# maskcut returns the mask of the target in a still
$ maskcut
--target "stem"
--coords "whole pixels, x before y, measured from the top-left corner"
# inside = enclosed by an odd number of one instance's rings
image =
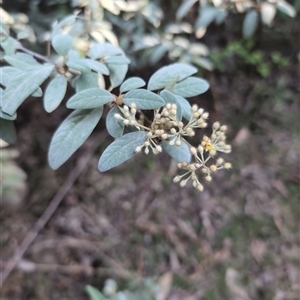
[[[22,45],[20,45],[20,47],[18,49],[38,59],[39,60],[53,64],[54,64],[53,62],[46,57],[37,53],[26,48]]]

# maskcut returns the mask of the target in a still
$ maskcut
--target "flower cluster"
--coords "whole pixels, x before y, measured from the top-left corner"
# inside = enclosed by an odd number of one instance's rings
[[[144,148],[144,153],[147,154],[151,151],[155,154],[161,153],[163,149],[160,143],[167,140],[170,146],[179,147],[183,143],[187,143],[194,162],[182,162],[178,163],[178,168],[186,171],[181,175],[174,176],[173,182],[179,182],[181,187],[185,186],[190,179],[193,185],[197,190],[202,191],[203,186],[197,175],[202,174],[206,182],[212,182],[212,173],[222,169],[231,169],[231,164],[227,162],[222,158],[216,158],[218,152],[231,153],[231,146],[226,143],[226,134],[227,126],[221,126],[219,122],[215,122],[212,127],[212,133],[210,137],[204,136],[197,147],[190,145],[186,138],[195,136],[195,130],[206,128],[209,115],[204,109],[200,108],[196,105],[193,105],[189,121],[185,125],[178,117],[177,105],[173,103],[167,103],[163,108],[154,110],[153,120],[149,126],[145,126],[145,118],[143,113],[139,113],[137,118],[137,110],[136,106],[133,102],[130,107],[125,105],[122,107],[118,106],[123,115],[117,113],[114,117],[121,121],[126,125],[134,126],[139,130],[143,130],[148,131],[146,141],[141,145],[136,148],[136,152],[141,152]]]

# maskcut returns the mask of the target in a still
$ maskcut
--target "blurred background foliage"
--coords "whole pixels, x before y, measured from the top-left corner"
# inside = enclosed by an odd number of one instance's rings
[[[129,75],[139,76],[147,80],[160,66],[176,61],[191,63],[199,67],[199,75],[207,78],[211,85],[211,91],[191,101],[209,110],[212,122],[218,120],[228,125],[233,146],[232,161],[234,167],[230,174],[221,174],[202,194],[197,194],[191,189],[182,190],[170,182],[174,171],[171,161],[164,156],[139,158],[107,174],[99,174],[95,167],[98,153],[93,159],[66,197],[54,216],[36,240],[5,284],[1,295],[3,299],[94,299],[92,293],[93,287],[104,293],[108,278],[112,278],[118,283],[120,299],[139,299],[198,300],[233,299],[296,300],[300,293],[299,264],[299,109],[299,35],[299,1],[215,1],[93,0],[4,0],[1,15],[15,36],[28,48],[46,56],[50,31],[54,23],[75,12],[78,16],[75,28],[70,33],[79,52],[85,53],[91,43],[107,41],[122,47],[131,61]],[[32,97],[20,110],[16,124],[18,139],[16,146],[1,149],[1,186],[2,190],[1,215],[1,264],[2,270],[24,237],[46,208],[69,173],[73,171],[80,154],[74,156],[71,162],[56,172],[51,171],[46,162],[46,154],[51,136],[68,111],[62,107],[52,115],[45,114],[41,103]],[[95,140],[104,128],[100,128],[91,138]],[[68,98],[74,92],[69,87]],[[97,152],[104,150],[100,145]],[[51,59],[58,59],[53,53]]]

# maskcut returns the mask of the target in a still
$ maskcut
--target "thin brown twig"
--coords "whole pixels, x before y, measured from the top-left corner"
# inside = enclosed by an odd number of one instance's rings
[[[65,182],[58,191],[42,215],[32,228],[28,233],[21,244],[17,249],[14,256],[8,261],[4,270],[0,274],[0,287],[2,287],[5,281],[10,274],[16,266],[23,256],[28,248],[35,239],[39,233],[50,219],[56,210],[67,193],[72,187],[74,183],[79,176],[82,171],[84,170],[88,163],[90,161],[98,143],[99,142],[94,142],[89,148],[86,154],[81,157],[76,166],[71,172]]]

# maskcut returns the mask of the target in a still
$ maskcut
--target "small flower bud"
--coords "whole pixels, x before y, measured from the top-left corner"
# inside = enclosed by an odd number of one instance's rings
[[[157,145],[155,149],[160,153],[161,151],[162,153],[162,147],[159,145]]]
[[[166,105],[166,109],[170,110],[172,108],[172,104],[171,103],[167,103]]]
[[[226,151],[231,151],[231,145],[225,145],[224,148]]]
[[[155,131],[155,135],[160,135],[160,130],[158,129],[156,130]]]
[[[225,125],[224,125],[220,127],[220,129],[223,133],[224,132],[227,130],[227,126]]]
[[[192,107],[192,112],[196,112],[198,110],[198,106],[195,104],[193,104]]]
[[[173,182],[176,183],[180,181],[181,177],[182,176],[176,176],[173,178]]]
[[[179,128],[183,128],[184,125],[183,122],[179,122],[178,125]]]
[[[181,140],[177,139],[175,143],[176,146],[180,146],[181,144]]]
[[[124,118],[123,122],[125,125],[129,125],[129,120],[125,119]]]
[[[196,155],[197,151],[198,150],[194,147],[190,147],[190,152],[192,155]]]
[[[170,132],[172,133],[170,134],[176,134],[176,132],[177,132],[175,128],[171,128]]]
[[[131,114],[135,115],[137,111],[135,108],[132,108],[131,110]]]
[[[224,161],[224,159],[222,158],[218,158],[216,163],[218,164],[216,165],[222,165]]]
[[[116,113],[115,115],[114,113],[114,117],[118,120],[119,120],[123,119],[121,115]]]
[[[163,114],[166,118],[167,117],[170,115],[169,111],[165,110],[164,109]]]
[[[215,122],[212,127],[213,127],[214,130],[216,130],[220,127],[220,123],[219,122]]]
[[[162,139],[166,140],[168,137],[168,136],[165,132],[162,136]]]
[[[149,141],[145,141],[144,144],[144,146],[148,147],[150,144],[150,142]]]
[[[129,107],[125,105],[123,108],[125,112],[128,112],[129,111]]]
[[[201,153],[203,153],[204,149],[205,148],[201,145],[198,145],[198,151]]]
[[[169,144],[170,146],[174,146],[175,144],[175,140],[174,139],[170,141]]]
[[[230,163],[225,163],[224,166],[225,169],[231,169],[232,168],[232,164]]]
[[[212,156],[212,157],[216,155],[217,151],[214,149],[212,149],[209,151],[209,155]]]
[[[141,152],[142,148],[143,147],[139,146],[137,148],[136,146],[135,152],[137,153]]]
[[[225,144],[224,141],[220,141],[219,143],[218,141],[218,146],[222,147],[226,145]]]
[[[171,108],[170,113],[172,116],[176,116],[177,112],[176,109],[172,109]]]
[[[196,190],[203,191],[204,187],[203,189],[203,186],[199,183],[196,188],[198,189]]]
[[[189,179],[185,179],[180,182],[180,186],[183,187],[185,186],[188,180]]]
[[[148,132],[147,135],[148,138],[150,138],[154,135],[153,134],[152,132]]]
[[[212,181],[212,177],[209,175],[208,174],[205,178],[205,179],[207,182],[211,182]]]
[[[202,115],[204,111],[204,109],[203,108],[199,108],[198,111],[199,114]]]
[[[144,152],[147,156],[149,153],[149,148],[147,146],[144,151]]]
[[[136,108],[136,103],[132,102],[130,105],[131,108],[134,109]]]
[[[218,169],[217,168],[216,165],[211,165],[210,168],[211,171],[214,172]]]
[[[129,122],[129,126],[130,125],[132,126],[136,124],[136,120],[130,120]]]
[[[208,112],[204,112],[202,115],[203,120],[204,119],[207,119],[209,117],[209,113]]]

